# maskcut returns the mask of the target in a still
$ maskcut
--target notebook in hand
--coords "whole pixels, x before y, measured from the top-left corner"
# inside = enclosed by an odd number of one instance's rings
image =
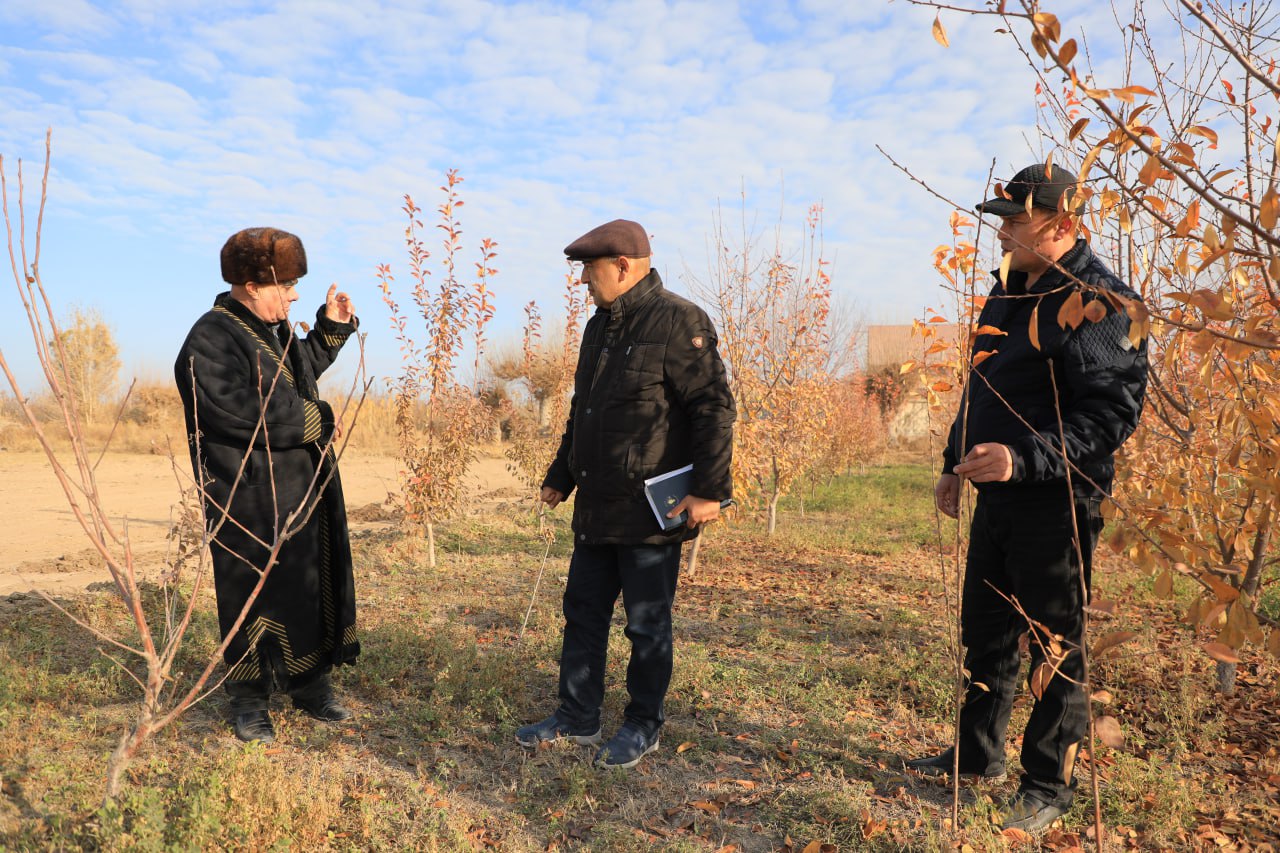
[[[683,500],[690,492],[692,481],[693,464],[647,479],[644,482],[644,491],[649,504],[662,530],[670,530],[687,522],[687,511],[674,518],[667,518],[666,514]],[[729,499],[719,503],[722,509],[732,505],[733,501]]]
[[[693,466],[690,464],[678,469],[646,479],[644,483],[644,492],[657,521],[663,530],[670,530],[683,524],[687,519],[687,511],[674,518],[667,518],[666,514],[688,495],[691,486]]]

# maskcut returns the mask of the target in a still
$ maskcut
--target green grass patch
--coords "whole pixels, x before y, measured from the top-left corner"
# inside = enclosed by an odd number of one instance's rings
[[[822,481],[802,484],[780,502],[778,532],[785,540],[834,549],[844,548],[872,556],[893,556],[907,550],[929,547],[936,541],[933,501],[934,478],[929,468],[923,465],[893,464],[868,467],[860,473],[842,475]]]

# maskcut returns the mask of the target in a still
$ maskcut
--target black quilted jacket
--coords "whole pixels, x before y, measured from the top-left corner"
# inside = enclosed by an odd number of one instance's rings
[[[1067,477],[1061,451],[1065,437],[1066,454],[1081,473],[1071,472],[1075,494],[1085,496],[1108,493],[1114,476],[1114,453],[1137,427],[1145,395],[1148,364],[1145,338],[1136,349],[1128,339],[1129,319],[1089,289],[1108,290],[1133,300],[1139,297],[1107,269],[1083,239],[1057,262],[1069,275],[1052,268],[1041,276],[1028,293],[1024,288],[1025,273],[1011,272],[1007,291],[997,280],[979,317],[979,325],[995,327],[1007,333],[978,335],[972,352],[997,351],[971,370],[965,400],[951,429],[944,455],[944,473],[949,473],[968,449],[985,442],[1002,443],[1012,450],[1014,470],[1011,482],[975,484],[990,499],[1016,499],[1029,486],[1059,484]],[[1085,306],[1096,300],[1108,310],[1098,322],[1085,321],[1076,328],[1062,328],[1058,321],[1059,310],[1073,292],[1081,292]],[[1054,394],[1055,379],[1061,403],[1062,433],[1060,437]],[[1038,332],[1038,348],[1031,342],[1030,329],[1034,318]]]
[[[565,432],[543,484],[567,495],[577,489],[573,519],[575,542],[587,544],[664,544],[692,538],[695,533],[682,526],[663,533],[643,494],[644,479],[693,463],[693,495],[722,501],[732,496],[732,426],[737,413],[717,347],[717,336],[707,313],[691,302],[666,290],[655,270],[606,308],[596,312],[586,325],[575,376],[575,389]]]

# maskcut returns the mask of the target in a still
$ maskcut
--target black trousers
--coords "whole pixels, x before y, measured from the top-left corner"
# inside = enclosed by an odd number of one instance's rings
[[[588,726],[598,725],[603,697],[609,628],[616,600],[621,592],[627,619],[625,634],[632,645],[626,680],[630,701],[625,710],[625,719],[651,736],[664,722],[663,702],[670,682],[673,663],[671,610],[676,589],[681,549],[680,544],[665,545],[577,545],[573,553],[563,603],[565,625],[560,666],[558,715],[567,721]]]
[[[1043,662],[1049,633],[1063,636],[1062,648],[1071,650],[1034,704],[1023,738],[1021,788],[1040,792],[1052,801],[1069,805],[1075,788],[1072,774],[1076,753],[1087,729],[1087,709],[1083,686],[1083,660],[1080,652],[1085,598],[1081,595],[1081,565],[1073,537],[1072,503],[1078,525],[1086,592],[1090,581],[1093,551],[1102,525],[1099,499],[1070,499],[1063,487],[1029,487],[1012,500],[993,501],[979,494],[973,518],[962,599],[962,639],[969,682],[960,717],[960,767],[963,772],[980,772],[1003,763],[1006,731],[1019,676],[1018,639],[1029,630],[1028,618],[1042,625],[1031,637],[1031,674]],[[1025,618],[1008,599],[1014,599],[1026,613]]]
[[[224,681],[224,687],[229,697],[232,713],[236,714],[252,711],[268,709],[270,696],[274,688],[285,691],[293,698],[301,700],[314,699],[332,692],[330,674],[332,666],[324,666],[302,679],[290,679],[286,688],[282,687],[272,676],[266,675],[256,680]]]

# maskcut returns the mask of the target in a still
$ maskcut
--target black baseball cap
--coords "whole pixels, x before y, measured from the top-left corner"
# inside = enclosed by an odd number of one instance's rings
[[[998,197],[983,202],[974,208],[983,213],[988,213],[1003,217],[1013,216],[1026,211],[1029,196],[1031,206],[1056,212],[1068,209],[1075,190],[1076,177],[1064,168],[1054,165],[1047,167],[1043,162],[1024,167],[1003,187],[1008,198]]]

